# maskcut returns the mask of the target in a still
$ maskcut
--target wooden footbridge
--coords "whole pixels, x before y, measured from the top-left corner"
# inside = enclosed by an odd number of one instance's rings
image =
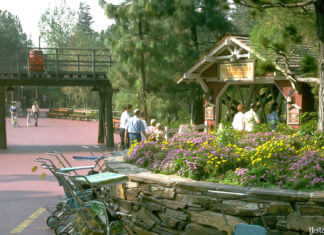
[[[113,63],[109,50],[101,49],[82,49],[60,48],[18,48],[15,54],[9,55],[0,55],[0,148],[7,148],[6,130],[5,90],[11,86],[92,86],[98,88],[100,95],[98,144],[106,142],[107,146],[113,146],[114,142],[113,137],[112,98],[112,89],[107,74]]]

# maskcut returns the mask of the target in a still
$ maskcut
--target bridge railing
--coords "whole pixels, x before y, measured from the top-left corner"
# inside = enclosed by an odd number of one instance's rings
[[[46,73],[82,73],[94,73],[92,74],[107,72],[110,68],[113,62],[110,54],[109,50],[103,49],[83,49],[61,48],[17,48],[16,54],[6,55],[0,55],[0,72],[5,73],[29,73],[29,52],[34,49],[39,49],[43,52],[44,62],[44,71],[39,71]]]

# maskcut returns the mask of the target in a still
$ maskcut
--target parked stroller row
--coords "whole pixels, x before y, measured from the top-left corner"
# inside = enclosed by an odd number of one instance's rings
[[[112,169],[105,167],[103,160],[107,155],[103,151],[100,156],[96,156],[91,152],[91,156],[72,156],[77,160],[83,160],[94,161],[94,165],[74,167],[61,152],[49,152],[46,157],[33,160],[40,163],[42,168],[49,170],[63,188],[65,195],[57,204],[54,209],[48,208],[50,215],[47,219],[47,225],[55,230],[55,234],[65,235],[66,234],[81,235],[90,234],[105,234],[110,235],[125,234],[124,224],[125,218],[130,215],[114,210],[114,200],[110,197],[111,193],[111,188],[113,185],[125,183],[127,179],[127,176],[115,173]],[[80,174],[86,170],[87,174]]]

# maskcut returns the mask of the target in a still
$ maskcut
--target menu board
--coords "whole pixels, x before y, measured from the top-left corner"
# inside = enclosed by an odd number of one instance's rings
[[[254,62],[242,62],[238,63],[224,63],[220,64],[220,80],[223,81],[232,80],[249,81],[253,81],[254,79]]]
[[[293,106],[288,108],[288,124],[292,124],[299,125],[299,121],[300,115],[299,109],[296,107]]]

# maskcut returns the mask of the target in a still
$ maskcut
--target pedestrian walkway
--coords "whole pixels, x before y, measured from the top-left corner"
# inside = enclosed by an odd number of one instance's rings
[[[0,234],[44,235],[51,234],[55,232],[46,226],[46,220],[48,213],[44,208],[48,205],[56,204],[58,195],[63,195],[63,191],[59,186],[54,177],[49,174],[46,170],[38,167],[35,173],[30,170],[36,165],[33,160],[38,157],[44,157],[45,152],[54,150],[61,151],[72,161],[72,157],[74,155],[88,156],[89,154],[80,145],[96,145],[98,126],[98,122],[92,122],[54,119],[40,118],[38,127],[27,127],[25,118],[19,118],[20,126],[15,128],[10,126],[10,119],[7,119],[8,149],[0,151],[0,221],[2,221],[0,228]],[[72,165],[89,165],[89,162],[73,161]],[[119,137],[115,135],[115,143],[119,143]],[[46,172],[46,176],[43,180],[40,176]]]

